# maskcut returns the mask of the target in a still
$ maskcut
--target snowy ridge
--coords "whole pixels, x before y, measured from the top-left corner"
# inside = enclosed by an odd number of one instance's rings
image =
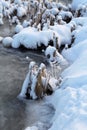
[[[72,19],[76,24],[75,32],[74,30],[72,33],[73,35],[74,33],[74,38],[75,38],[71,47],[72,48],[65,49],[62,51],[62,55],[68,60],[71,65],[66,69],[62,72],[61,77],[62,75],[62,82],[59,89],[52,95],[51,99],[50,103],[51,102],[56,110],[55,114],[52,121],[53,123],[52,127],[48,130],[86,130],[87,128],[87,37],[86,24],[87,26],[86,17],[79,17],[77,18]],[[73,0],[73,6],[78,5],[79,3],[81,4],[81,0],[75,1]],[[83,0],[82,3],[86,2],[87,4],[87,0]],[[76,3],[77,1],[77,4]],[[49,101],[49,98],[48,99]]]

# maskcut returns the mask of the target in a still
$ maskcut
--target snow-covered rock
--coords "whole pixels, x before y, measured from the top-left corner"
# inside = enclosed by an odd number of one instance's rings
[[[55,110],[55,114],[52,120],[53,123],[51,128],[48,130],[86,130],[87,128],[87,111],[86,106],[87,108],[87,101],[86,103],[87,97],[87,59],[87,47],[86,30],[87,30],[86,27],[87,21],[86,23],[86,18],[82,17],[84,18],[77,18],[73,19],[76,24],[75,32],[74,30],[73,32],[74,34],[76,39],[75,40],[75,44],[70,47],[72,48],[65,49],[63,50],[62,55],[68,60],[71,65],[63,71],[61,75],[62,77],[62,81],[60,85],[60,89],[59,89],[52,95],[52,99],[51,100],[49,99],[53,105],[56,111]],[[75,2],[77,2],[76,0]]]
[[[39,31],[35,31],[35,28],[33,31],[33,29],[29,27],[24,29],[20,32],[21,33],[16,34],[13,39],[12,46],[14,48],[18,48],[22,45],[27,48],[35,49],[39,49],[37,48],[42,46],[42,45],[46,47],[47,45],[48,47],[49,41],[53,39],[53,35],[54,31],[50,30]]]
[[[68,65],[68,63],[61,54],[57,51],[55,47],[49,46],[48,46],[45,51],[45,55],[46,55],[48,61],[53,64],[66,65]]]
[[[78,88],[77,90],[74,88],[68,87],[65,89],[58,89],[54,94],[52,97],[52,100],[51,100],[55,108],[56,108],[55,115],[52,121],[53,121],[53,125],[52,126],[49,130],[83,130],[81,129],[86,130],[87,128],[87,111],[86,106],[87,108],[87,101],[86,103],[87,97],[87,85],[82,88]]]
[[[50,27],[51,29],[56,31],[57,32],[60,44],[60,46],[63,45],[67,44],[71,44],[71,30],[70,26],[64,25],[55,25]]]
[[[10,37],[5,37],[4,39],[3,37],[2,43],[4,47],[11,47],[11,46],[13,39]]]
[[[62,19],[68,23],[70,22],[73,16],[71,12],[69,11],[63,11],[63,10],[59,12],[59,14],[62,18]]]
[[[21,30],[22,32],[23,26],[19,24],[17,25],[16,25],[15,29],[15,33],[19,33]]]
[[[17,9],[17,16],[20,18],[27,15],[27,9],[21,6],[20,5]]]
[[[22,0],[14,0],[14,3],[20,5],[22,2]]]
[[[23,24],[22,24],[24,28],[29,26],[30,24],[30,22],[26,20],[24,20]]]

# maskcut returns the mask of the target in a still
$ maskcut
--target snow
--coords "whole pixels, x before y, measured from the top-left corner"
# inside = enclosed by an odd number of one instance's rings
[[[72,18],[72,13],[68,11],[61,11],[60,10],[59,15],[62,16],[62,19],[65,19],[66,16],[70,18]]]
[[[27,9],[21,6],[17,8],[17,15],[18,17],[22,17],[26,15],[27,13]]]
[[[87,86],[83,86],[85,87],[77,89],[69,87],[68,87],[65,89],[60,89],[56,91],[52,98],[53,105],[54,105],[56,109],[57,107],[54,118],[53,119],[54,122],[52,126],[49,130],[80,130],[84,129],[83,130],[87,129],[87,111],[86,106],[87,108],[87,101],[86,103],[87,97]]]
[[[17,25],[16,25],[15,29],[15,33],[19,33],[21,30],[22,32],[23,26],[19,24]]]
[[[3,23],[3,7],[1,1],[0,3],[0,25],[4,24]]]
[[[35,126],[31,126],[33,127],[28,127],[24,130],[37,130],[39,129]]]
[[[14,0],[14,3],[20,5],[22,1],[20,0]]]
[[[57,89],[53,95],[51,96],[51,100],[49,97],[47,98],[50,103],[52,103],[55,109],[55,114],[51,122],[53,122],[52,127],[48,130],[86,130],[87,128],[87,18],[85,17],[81,17],[77,18],[73,18],[71,22],[74,21],[76,25],[76,27],[74,31],[73,30],[72,35],[74,35],[75,39],[71,47],[71,48],[64,49],[62,52],[62,54],[66,60],[70,63],[69,67],[68,67],[61,73],[62,81],[60,85],[60,89]],[[74,0],[74,4],[77,6],[76,2],[79,2],[80,4],[80,0],[78,1],[79,0],[75,1]]]
[[[85,41],[79,42],[80,43],[76,45],[69,49],[65,50],[63,50],[62,55],[64,55],[68,61],[73,62],[79,57],[80,57],[81,54],[87,50],[87,40],[83,40]],[[78,50],[78,51],[77,52],[77,50]],[[72,57],[72,58],[71,59],[71,57]]]
[[[51,79],[50,77],[49,83],[51,87],[52,85],[52,90],[54,91],[58,89],[59,88],[59,84],[58,80],[53,77]]]
[[[77,32],[76,32],[74,37],[75,37],[74,45],[77,44],[82,41],[87,39],[87,26],[83,26],[85,27],[80,28],[82,27],[79,28]]]
[[[11,47],[11,46],[13,39],[10,37],[5,37],[4,39],[3,37],[2,43],[4,47]]]
[[[76,18],[73,18],[71,22],[73,21],[77,24],[75,25],[86,26],[87,26],[87,22],[85,21],[87,21],[87,17],[80,17]]]
[[[71,28],[69,26],[65,25],[55,25],[50,27],[51,29],[56,31],[58,33],[58,37],[60,42],[60,45],[70,44],[71,42]]]
[[[59,52],[57,52],[56,48],[51,46],[48,46],[45,51],[45,54],[49,62],[51,62],[53,64],[66,65],[68,65],[68,63],[64,58]]]
[[[47,7],[42,16],[41,20],[45,19],[44,22],[44,27],[43,29],[38,31],[37,27],[41,25],[39,23],[35,29],[35,23],[30,28],[30,21],[26,19],[23,23],[23,28],[22,25],[17,25],[15,29],[16,34],[12,37],[13,38],[9,37],[4,38],[0,37],[0,42],[2,41],[3,45],[8,47],[11,46],[14,48],[18,48],[22,45],[27,48],[32,49],[36,49],[42,45],[42,44],[46,47],[45,54],[46,58],[48,58],[49,62],[53,64],[58,63],[57,66],[68,65],[68,67],[64,70],[63,71],[60,76],[62,77],[61,83],[57,82],[58,80],[55,79],[55,76],[50,78],[49,82],[55,92],[50,96],[46,97],[47,101],[53,105],[55,109],[55,113],[53,119],[51,120],[52,126],[48,129],[51,130],[87,130],[87,16],[87,11],[86,7],[87,3],[87,0],[73,0],[71,5],[71,9],[77,11],[81,8],[82,10],[85,6],[85,11],[86,12],[82,11],[82,15],[80,17],[76,17],[76,11],[73,15],[71,12],[68,12],[68,8],[62,6],[64,5],[60,4],[57,4],[49,2],[46,3]],[[32,80],[32,85],[30,95],[32,99],[36,99],[37,97],[34,91],[35,89],[35,85],[37,80],[35,75],[37,74],[34,68],[33,68],[35,64],[32,61],[32,63],[29,67],[29,71],[26,76],[23,84],[21,92],[19,96],[25,98],[25,96],[26,90],[30,82],[30,80]],[[26,15],[27,9],[27,4],[25,5],[21,4],[22,0],[15,0],[15,3],[19,5],[18,8],[15,6],[17,10],[17,14],[18,15],[13,17],[14,18],[18,21],[18,20],[17,16],[19,17]],[[54,46],[49,46],[49,41],[54,39],[53,38],[54,32],[58,40],[58,46],[65,45],[65,47],[60,54]],[[67,24],[65,21],[64,25],[60,25],[56,22],[57,18],[59,18],[64,19],[66,14],[72,18],[72,20]],[[2,19],[3,17],[3,13],[2,8],[4,7],[6,8],[10,6],[5,1],[1,1],[0,8],[1,6],[0,15],[0,19],[1,23],[3,23]],[[47,25],[47,17],[51,15],[54,19],[54,24],[50,26],[50,21],[48,21],[49,23],[49,28]],[[35,126],[31,127],[28,127],[24,130],[37,130],[39,129]],[[74,40],[69,49],[69,45],[72,43],[71,42],[73,36]],[[45,68],[44,64],[41,64],[40,68],[41,70],[44,66]],[[34,6],[34,0],[31,5]],[[29,79],[30,74],[31,75],[31,79],[29,80]],[[54,52],[56,52],[56,54],[54,57]],[[43,78],[43,85],[45,81]],[[57,72],[55,73],[58,73],[58,69],[57,67]],[[61,11],[58,9],[61,8]],[[28,59],[28,57],[25,58]],[[32,71],[32,76],[31,74]]]
[[[87,73],[86,69],[87,71],[86,65],[87,67],[87,61],[85,60],[87,52],[86,50],[82,52],[70,67],[66,69],[63,73],[63,75],[66,79],[65,83],[66,82],[68,81],[66,80],[70,80],[71,82],[71,79],[74,85],[75,83],[75,87],[77,84],[77,88],[79,83],[82,87],[82,82],[83,84],[86,83]],[[64,76],[65,74],[66,76]],[[66,74],[67,72],[67,75]]]
[[[72,2],[72,6],[73,10],[77,10],[75,9],[80,5],[87,5],[87,0],[73,0]]]
[[[22,45],[27,48],[36,49],[37,49],[38,46],[41,46],[42,43],[43,45],[47,46],[49,41],[52,39],[54,31],[50,30],[38,31],[34,31],[36,30],[29,27],[24,29],[20,32],[21,33],[16,34],[13,39],[12,46],[14,48],[19,48],[20,46],[21,45]]]
[[[55,7],[47,11],[50,13],[54,15],[57,15],[59,13],[58,8],[55,8]]]
[[[30,21],[24,20],[23,25],[24,28],[29,26],[30,23],[28,22]]]
[[[23,97],[21,98],[26,98],[26,91],[29,85],[30,83],[31,85],[31,81],[33,83],[31,88],[32,88],[30,95],[33,99],[36,99],[37,98],[35,94],[34,89],[36,81],[36,76],[34,74],[36,73],[32,71],[36,71],[34,70],[33,70],[35,65],[37,64],[33,61],[29,64],[29,71],[26,76],[22,86],[22,89],[18,97],[20,98]],[[33,73],[32,74],[32,72],[33,72]]]

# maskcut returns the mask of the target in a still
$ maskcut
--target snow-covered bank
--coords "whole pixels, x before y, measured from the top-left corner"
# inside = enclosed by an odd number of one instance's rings
[[[75,11],[79,6],[83,5],[87,5],[87,0],[73,0],[72,3],[72,7]]]
[[[66,69],[63,71],[61,75],[63,79],[59,89],[51,96],[51,101],[50,101],[53,105],[56,111],[52,121],[53,123],[52,127],[48,130],[86,130],[87,128],[87,37],[86,24],[87,26],[86,17],[79,17],[77,18],[72,19],[76,24],[76,28],[74,32],[73,30],[74,39],[72,47],[69,49],[64,49],[62,53],[63,56],[68,60],[71,65]],[[84,0],[84,2],[80,0],[76,1],[73,0],[73,5],[75,5],[77,6],[76,2],[82,4],[87,1]],[[48,99],[49,101],[49,98]]]
[[[68,57],[69,60],[73,59],[73,62],[70,67],[67,68],[62,74],[63,81],[62,82],[60,87],[62,87],[56,91],[52,97],[52,103],[54,106],[56,110],[55,115],[53,119],[53,126],[49,129],[52,130],[86,130],[87,128],[87,59],[87,49],[85,48],[86,44],[86,41],[85,41],[76,45],[70,49],[69,48],[69,53],[70,57]],[[68,55],[68,53],[67,55],[68,50],[64,53],[66,53],[66,59]],[[85,47],[84,45],[85,42]],[[73,51],[70,51],[71,50]]]
[[[87,85],[77,89],[75,88],[68,87],[65,89],[61,89],[57,90],[55,94],[53,96],[52,100],[53,104],[56,109],[55,115],[52,121],[53,121],[53,125],[52,126],[49,130],[86,130],[87,128]],[[57,99],[57,103],[56,101]]]

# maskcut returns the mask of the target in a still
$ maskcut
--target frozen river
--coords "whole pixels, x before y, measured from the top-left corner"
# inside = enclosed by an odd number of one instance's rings
[[[39,101],[19,100],[17,97],[21,90],[21,87],[25,77],[28,71],[28,63],[29,61],[33,60],[35,60],[38,64],[44,61],[44,57],[41,55],[31,52],[20,52],[16,50],[8,49],[6,49],[1,46],[0,47],[0,130],[24,130],[25,127],[35,125],[39,125],[37,126],[41,128],[41,130],[47,130],[50,126],[50,120],[51,120],[54,113],[54,109],[50,105],[46,104],[45,99]],[[30,56],[28,62],[25,58],[27,55]],[[38,62],[37,60],[38,58]]]

